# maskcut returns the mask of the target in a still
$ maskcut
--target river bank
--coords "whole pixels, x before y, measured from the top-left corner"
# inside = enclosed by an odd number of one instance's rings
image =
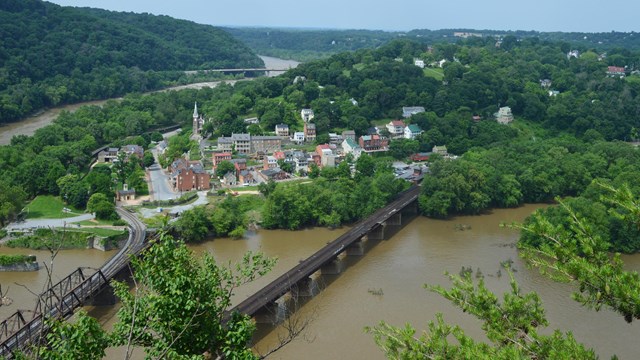
[[[121,100],[122,98],[118,98],[90,101],[74,104],[66,105],[46,110],[34,116],[28,117],[16,122],[0,125],[0,145],[6,145],[10,143],[12,137],[18,135],[24,135],[29,136],[33,135],[35,131],[52,123],[62,111],[66,111],[73,112],[83,106],[92,106],[90,105],[100,106],[110,100]],[[151,93],[174,90],[193,89],[200,89],[206,87],[215,87],[223,83],[234,84],[239,80],[220,80],[222,81],[204,82],[176,86],[151,92]],[[266,68],[295,68],[299,63],[292,60],[287,60],[264,56],[260,56],[264,61]],[[285,72],[271,72],[268,76],[276,76]],[[253,79],[246,79],[243,81],[249,81]]]

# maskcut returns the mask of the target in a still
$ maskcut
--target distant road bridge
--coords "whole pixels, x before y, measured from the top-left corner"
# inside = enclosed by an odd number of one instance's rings
[[[291,67],[287,68],[237,68],[217,69],[195,70],[188,71],[184,71],[185,74],[191,75],[199,73],[209,73],[213,72],[226,73],[235,73],[258,72],[266,72],[268,76],[270,72],[285,72],[291,69]]]
[[[361,244],[362,240],[381,240],[388,236],[391,230],[396,230],[403,225],[402,214],[413,215],[417,214],[417,201],[420,191],[420,187],[414,185],[409,189],[398,195],[396,199],[386,206],[358,223],[349,231],[331,242],[314,254],[260,290],[237,305],[231,312],[235,311],[255,317],[265,314],[268,316],[272,314],[271,306],[279,299],[289,292],[298,292],[298,295],[310,292],[310,277],[319,270],[332,268],[332,264],[342,253],[362,255]]]

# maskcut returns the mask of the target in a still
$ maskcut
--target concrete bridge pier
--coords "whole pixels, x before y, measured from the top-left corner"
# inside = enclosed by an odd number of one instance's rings
[[[254,319],[257,324],[268,324],[272,325],[277,323],[278,312],[279,310],[279,306],[276,302],[272,302],[267,304],[258,310],[253,316]]]
[[[373,229],[368,233],[367,238],[371,240],[384,240],[385,232],[385,227],[387,226],[386,222],[383,222]]]
[[[319,291],[319,287],[316,280],[316,277],[313,275],[303,279],[294,285],[291,289],[291,294],[293,298],[304,297],[311,297],[316,295]]]
[[[330,262],[323,265],[322,266],[320,270],[322,275],[337,275],[341,273],[344,269],[343,268],[344,263],[342,262],[340,258],[336,257]]]
[[[360,256],[364,255],[365,249],[365,237],[364,237],[359,240],[355,242],[348,246],[346,250],[346,254],[349,256]]]
[[[419,212],[419,207],[417,199],[416,201],[414,201],[405,207],[402,212],[406,214],[404,215],[417,215]]]
[[[402,214],[401,212],[397,212],[397,213],[393,215],[385,222],[387,226],[388,225],[401,226],[402,224]]]

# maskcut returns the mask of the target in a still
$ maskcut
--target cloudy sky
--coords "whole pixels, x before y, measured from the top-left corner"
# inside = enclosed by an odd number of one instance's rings
[[[150,0],[49,0],[54,3],[67,6],[95,7],[111,10],[168,15],[177,18],[191,20],[198,23],[222,26],[257,26],[356,29],[398,30],[460,28],[506,30],[569,31],[586,32],[640,31],[640,25],[637,15],[640,11],[640,2],[636,0],[615,1],[589,0],[423,0],[207,0],[186,0],[172,1]]]

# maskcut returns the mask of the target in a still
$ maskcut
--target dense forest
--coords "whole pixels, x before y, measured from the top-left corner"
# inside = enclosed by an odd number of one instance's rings
[[[479,30],[469,29],[443,29],[439,30],[417,29],[408,32],[371,30],[351,30],[276,28],[224,28],[229,33],[258,53],[266,55],[305,61],[325,58],[341,52],[362,49],[374,49],[395,39],[407,39],[425,44],[442,43],[457,43],[465,39],[459,35],[470,36],[480,36],[486,39],[497,41],[511,36],[519,41],[527,39],[537,39],[543,41],[563,42],[567,46],[578,49],[597,49],[601,52],[609,51],[626,52],[640,49],[640,34],[634,32],[628,33],[614,31],[607,33],[580,33],[521,31]]]
[[[142,92],[157,89],[185,77],[182,71],[215,68],[256,67],[263,66],[262,62],[250,49],[221,30],[214,27],[168,17],[145,14],[121,13],[95,9],[64,7],[38,0],[9,0],[0,2],[0,123],[13,121],[40,109],[61,104],[120,96],[130,92]]]

